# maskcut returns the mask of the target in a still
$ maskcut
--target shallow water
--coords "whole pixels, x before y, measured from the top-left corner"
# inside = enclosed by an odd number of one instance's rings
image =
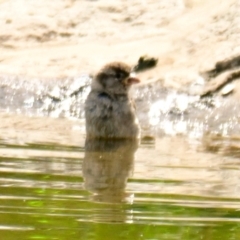
[[[149,89],[140,89],[136,94],[138,107],[143,111],[138,112],[145,134],[158,136],[144,138],[138,147],[136,142],[88,142],[85,150],[84,143],[84,121],[80,114],[85,95],[82,91],[78,96],[67,98],[73,108],[60,108],[68,105],[62,101],[50,102],[48,110],[44,107],[47,91],[51,91],[51,86],[39,88],[42,92],[36,94],[33,86],[15,88],[14,95],[5,85],[4,92],[0,101],[2,112],[0,116],[0,225],[1,239],[150,239],[238,239],[240,232],[240,199],[239,170],[240,140],[237,130],[237,104],[234,114],[229,109],[230,102],[222,102],[221,106],[209,107],[185,95],[163,90],[149,95]],[[185,107],[176,108],[179,104],[179,99],[184,99]],[[80,113],[77,119],[74,113]],[[235,135],[231,134],[231,130],[235,131]],[[151,113],[151,107],[156,108]],[[145,104],[141,100],[144,96]],[[197,115],[199,109],[203,111]],[[53,118],[47,115],[58,117]]]

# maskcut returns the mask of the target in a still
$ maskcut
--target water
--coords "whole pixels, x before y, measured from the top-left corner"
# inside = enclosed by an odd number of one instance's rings
[[[238,239],[240,234],[240,188],[239,181],[240,177],[239,166],[240,140],[237,130],[237,104],[234,114],[229,110],[229,102],[222,102],[220,106],[210,107],[189,98],[187,107],[176,108],[176,99],[187,96],[163,90],[160,95],[145,96],[146,102],[137,101],[142,110],[139,114],[144,132],[150,135],[140,142],[88,142],[85,149],[84,122],[83,118],[74,118],[74,111],[66,110],[58,112],[69,114],[69,118],[53,115],[58,118],[47,117],[58,110],[62,102],[50,102],[50,109],[43,108],[46,92],[52,89],[44,86],[36,99],[36,92],[19,86],[15,94],[7,94],[7,86],[0,102],[2,110],[0,128],[0,239],[8,240],[19,239],[146,239]],[[82,91],[78,97],[70,97],[81,109],[84,95]],[[160,101],[168,98],[171,93],[173,97],[167,102],[169,107],[164,110]],[[149,111],[153,105],[156,109],[153,123]],[[136,96],[139,100],[142,95],[148,93],[141,90]],[[30,97],[35,99],[30,107],[26,101]],[[197,115],[194,106],[200,106],[201,114]],[[7,105],[10,97],[14,99]],[[180,121],[180,127],[176,128]]]

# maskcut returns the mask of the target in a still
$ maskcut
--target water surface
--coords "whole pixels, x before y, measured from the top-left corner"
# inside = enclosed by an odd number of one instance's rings
[[[0,224],[1,240],[22,239],[176,239],[237,239],[240,234],[240,187],[239,158],[240,154],[239,119],[239,104],[227,99],[209,99],[202,101],[196,97],[163,88],[157,83],[135,89],[134,94],[144,138],[139,142],[120,141],[110,142],[87,142],[85,147],[84,117],[83,104],[89,88],[89,78],[85,76],[74,79],[68,79],[60,84],[53,81],[43,84],[38,80],[30,84],[21,79],[1,79],[0,116]]]

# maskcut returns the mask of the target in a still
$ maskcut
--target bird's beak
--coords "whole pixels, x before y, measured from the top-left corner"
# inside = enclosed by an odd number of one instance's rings
[[[130,76],[129,77],[125,79],[124,83],[127,85],[130,85],[139,83],[140,81],[137,77],[136,79],[136,74],[134,73],[130,73]]]

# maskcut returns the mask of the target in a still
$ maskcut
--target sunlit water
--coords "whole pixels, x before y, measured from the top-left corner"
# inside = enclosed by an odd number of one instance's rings
[[[30,85],[21,81],[14,87],[7,81],[2,81],[0,103],[2,111],[0,118],[0,227],[1,239],[128,239],[238,239],[240,235],[240,174],[239,170],[240,142],[238,127],[238,105],[222,100],[221,104],[209,102],[201,102],[193,96],[189,96],[155,87],[153,91],[146,86],[134,91],[143,132],[147,136],[139,144],[135,142],[88,142],[85,149],[83,102],[88,90],[72,94],[74,89],[66,94],[71,87],[72,82],[64,93],[53,92],[54,83],[47,85]],[[87,84],[83,83],[75,89],[87,88]],[[234,107],[234,115],[229,106]]]

